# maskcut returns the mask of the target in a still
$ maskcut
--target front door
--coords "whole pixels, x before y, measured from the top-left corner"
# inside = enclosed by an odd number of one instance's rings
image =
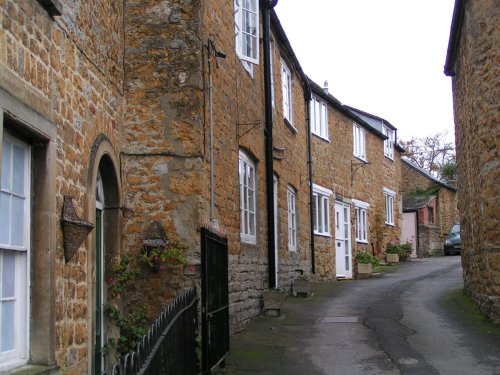
[[[335,204],[335,231],[336,265],[336,278],[352,278],[352,264],[351,241],[350,207],[351,206],[337,202]]]
[[[94,350],[95,354],[94,363],[94,374],[100,374],[104,372],[104,357],[103,348],[105,343],[104,320],[103,310],[104,300],[103,279],[104,271],[103,220],[104,204],[103,187],[100,173],[98,172],[96,184],[96,240],[95,263],[95,346]]]

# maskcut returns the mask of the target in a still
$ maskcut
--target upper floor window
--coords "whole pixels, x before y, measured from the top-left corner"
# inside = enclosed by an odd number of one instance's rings
[[[355,219],[356,229],[355,227],[356,235],[356,242],[368,243],[368,224],[367,215],[369,204],[365,202],[359,201],[353,198],[353,202],[355,206]]]
[[[365,134],[365,129],[357,124],[355,122],[353,125],[353,145],[354,143],[353,152],[354,156],[358,158],[366,161],[366,157]]]
[[[288,247],[290,251],[297,251],[297,224],[296,201],[296,195],[295,191],[292,187],[288,187],[287,192],[288,214]]]
[[[383,134],[387,136],[389,138],[385,140],[384,141],[384,155],[389,158],[393,160],[394,146],[394,130],[391,129],[385,126],[383,126],[382,131],[383,129]]]
[[[241,228],[240,233],[242,242],[256,244],[256,239],[256,180],[255,164],[244,152],[240,151],[239,156],[240,201],[240,212]]]
[[[310,113],[311,123],[311,127],[312,133],[324,139],[328,140],[328,129],[327,112],[327,108],[326,104],[314,96],[311,101]]]
[[[235,26],[236,48],[237,53],[240,59],[255,64],[259,64],[259,4],[258,0],[234,0],[235,12]]]
[[[283,60],[281,62],[281,77],[282,85],[283,107],[283,114],[284,118],[288,120],[292,125],[292,78],[291,71]]]
[[[395,224],[394,217],[394,200],[396,193],[393,191],[389,189],[385,188],[383,188],[385,200],[385,223],[390,225],[394,225]]]
[[[318,185],[313,184],[313,220],[314,234],[330,236],[329,203],[330,195],[332,194],[331,190],[322,187]]]

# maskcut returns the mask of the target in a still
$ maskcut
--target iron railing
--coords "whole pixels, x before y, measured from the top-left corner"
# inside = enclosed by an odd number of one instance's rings
[[[140,374],[169,375],[192,375],[199,373],[196,352],[197,310],[197,296],[195,288],[191,288],[187,293],[175,299],[153,324],[148,332],[137,346],[135,351],[129,353],[118,363],[113,366],[111,375],[136,375]]]

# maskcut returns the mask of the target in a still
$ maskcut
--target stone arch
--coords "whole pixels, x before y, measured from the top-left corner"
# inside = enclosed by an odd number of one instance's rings
[[[99,258],[97,240],[98,231],[94,230],[92,236],[89,236],[88,245],[87,269],[88,273],[88,293],[87,297],[89,310],[88,339],[88,363],[89,369],[93,372],[96,355],[96,339],[97,321],[96,314],[98,289],[103,292],[102,300],[106,301],[107,282],[113,259],[121,252],[122,212],[122,195],[119,162],[111,142],[104,134],[100,134],[95,140],[91,152],[87,176],[87,192],[86,201],[87,215],[92,223],[97,224],[96,203],[96,188],[98,173],[101,177],[104,199],[102,222],[102,257],[101,261],[103,272],[99,273],[96,267]],[[104,327],[108,326],[105,320]],[[105,366],[109,366],[108,362]]]

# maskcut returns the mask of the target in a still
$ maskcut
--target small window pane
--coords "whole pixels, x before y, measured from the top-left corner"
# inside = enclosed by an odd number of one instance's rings
[[[12,189],[13,193],[24,196],[25,192],[24,185],[25,161],[25,150],[17,145],[14,145],[13,152],[13,180]]]
[[[5,140],[3,141],[2,158],[2,163],[1,184],[1,188],[5,190],[10,190],[11,167],[11,149],[12,145],[9,141]]]
[[[13,196],[12,199],[12,207],[11,224],[12,222],[11,231],[11,244],[14,246],[24,246],[24,240],[23,238],[24,234],[24,200],[25,199]]]
[[[1,335],[0,344],[0,352],[4,352],[9,351],[14,349],[14,307],[15,301],[5,301],[1,303],[1,316],[0,337]]]
[[[9,242],[10,224],[9,226],[10,220],[10,195],[2,192],[0,195],[0,243],[3,244],[8,245],[10,241]]]
[[[2,285],[1,296],[3,298],[11,298],[15,296],[15,269],[16,252],[12,251],[2,251],[2,254],[0,258],[2,260],[1,281]]]

